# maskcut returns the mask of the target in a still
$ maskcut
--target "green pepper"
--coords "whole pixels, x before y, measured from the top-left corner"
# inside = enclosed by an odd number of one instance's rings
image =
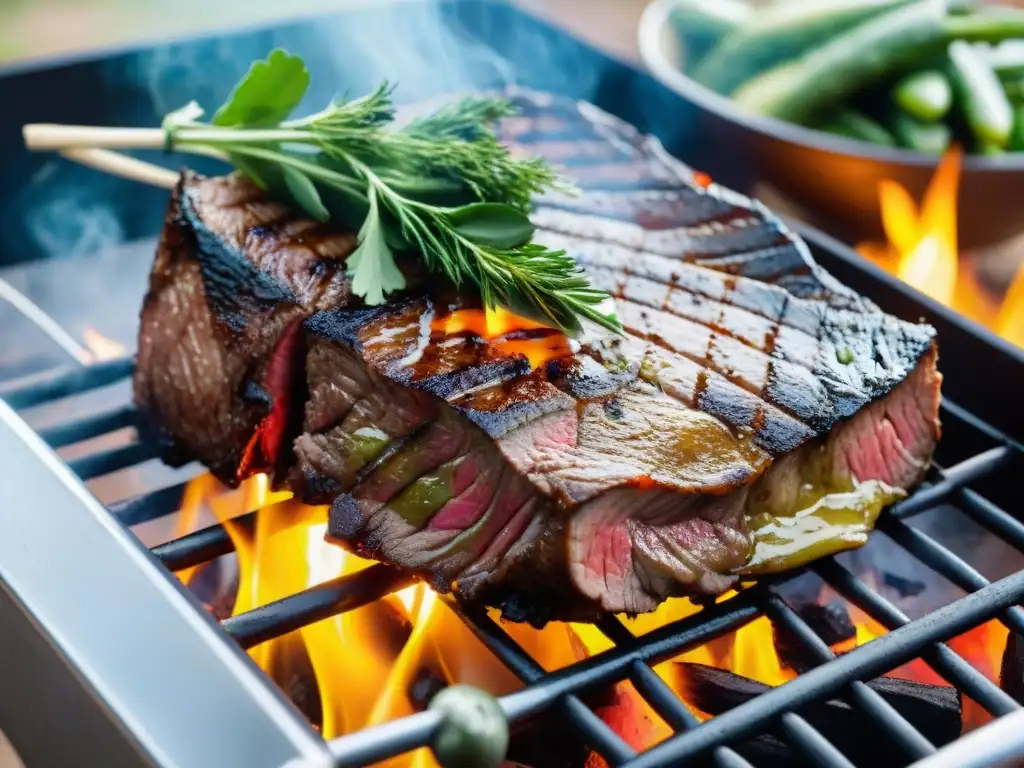
[[[509,728],[506,716],[497,701],[490,695],[474,687],[465,685],[453,685],[439,692],[429,704],[429,709],[441,713],[442,721],[433,741],[433,750],[439,762],[446,768],[498,768],[505,759],[509,741]]]

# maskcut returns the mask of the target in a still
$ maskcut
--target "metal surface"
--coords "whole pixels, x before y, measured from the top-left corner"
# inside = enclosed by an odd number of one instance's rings
[[[50,450],[104,437],[135,423],[130,405],[122,402],[32,433],[11,409],[0,404],[0,527],[0,614],[5,631],[0,639],[0,723],[23,751],[43,765],[91,764],[362,766],[430,744],[441,717],[429,710],[324,743],[239,649],[332,614],[349,610],[407,583],[388,569],[374,567],[228,619],[220,628],[168,573],[232,552],[227,531],[216,525],[146,552],[124,527],[157,521],[178,511],[184,487],[181,483],[102,509],[79,479],[104,476],[154,456],[152,446],[137,442],[96,448],[64,463]],[[1016,401],[1024,374],[1024,355],[874,269],[822,234],[802,229],[820,263],[890,312],[912,319],[924,316],[938,328],[946,380],[940,460],[947,468],[879,520],[905,558],[915,558],[962,586],[968,595],[914,621],[834,558],[813,567],[836,591],[893,631],[838,658],[784,598],[784,589],[799,573],[768,579],[698,613],[637,637],[619,620],[609,617],[598,626],[614,647],[549,674],[484,611],[463,607],[459,617],[526,686],[499,701],[510,722],[519,724],[543,715],[562,719],[567,738],[580,738],[611,765],[668,766],[701,755],[721,767],[746,768],[743,738],[772,729],[798,755],[814,765],[846,767],[851,761],[795,711],[826,699],[844,699],[906,764],[930,758],[942,766],[958,764],[960,745],[940,750],[863,681],[918,656],[994,715],[1019,718],[1019,704],[943,643],[990,617],[1001,617],[1015,630],[1023,625],[1015,605],[1024,599],[1024,573],[986,580],[978,568],[915,525],[926,512],[958,510],[1023,552],[1024,528],[1008,503],[1018,498],[1024,416]],[[526,73],[520,82],[591,100],[685,150],[688,136],[682,100],[638,74],[497,3],[444,4],[437,18],[457,21]],[[702,724],[654,671],[654,666],[738,629],[764,614],[818,665],[798,678]],[[153,123],[154,104],[139,102],[154,54],[122,53],[108,61],[20,75],[16,83],[0,82],[12,110],[45,83],[69,93],[52,119]],[[189,73],[190,86],[209,93],[237,74],[231,68],[274,43],[297,48],[355,93],[383,72],[347,49],[343,67],[332,58],[334,48],[316,48],[320,30],[298,25],[177,46],[175,55],[233,62]],[[592,711],[590,694],[626,678],[677,734],[640,755]],[[0,387],[0,398],[24,410],[127,379],[130,359],[54,371]],[[402,16],[376,9],[322,25],[376,45],[404,24],[438,23],[423,4],[403,6]],[[154,201],[112,181],[104,192],[118,198],[118,221],[156,220]],[[1009,754],[1002,726],[973,741],[977,761]],[[5,165],[1,196],[35,173],[24,157]],[[493,78],[481,66],[458,79],[459,88],[491,85]],[[429,51],[417,50],[416,65],[444,51],[443,34]],[[39,727],[51,706],[60,723]],[[17,231],[4,231],[3,243],[20,242]],[[432,81],[424,95],[452,84]],[[87,106],[73,98],[78,91],[90,94]],[[348,81],[349,66],[367,68]],[[14,708],[25,699],[35,707]]]
[[[75,745],[74,754],[87,765],[122,765],[130,754],[134,764],[155,763],[168,766],[276,766],[298,756],[308,760],[324,755],[323,742],[216,625],[155,559],[92,497],[63,461],[4,403],[0,401],[0,467],[17,469],[0,484],[0,509],[4,509],[0,537],[0,585],[4,592],[4,653],[0,653],[0,685],[5,711],[20,706],[23,715],[3,720],[4,729],[18,749],[28,754],[53,753],[54,725],[97,722],[96,712],[107,711],[112,724]],[[63,662],[67,679],[76,678],[60,707],[45,713],[27,703],[45,700],[44,676],[25,675],[25,663],[47,664],[16,652],[33,632],[51,646],[55,673]],[[56,730],[65,739],[69,735],[63,726]]]

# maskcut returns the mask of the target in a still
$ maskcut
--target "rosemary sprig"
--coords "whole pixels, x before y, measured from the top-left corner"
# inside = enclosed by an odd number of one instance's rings
[[[431,271],[444,274],[456,287],[476,289],[486,307],[504,305],[571,333],[579,332],[583,318],[612,330],[621,330],[615,316],[604,311],[608,295],[592,286],[570,256],[531,241],[535,230],[527,215],[532,195],[551,188],[568,188],[542,159],[514,159],[492,131],[492,122],[514,112],[511,104],[500,98],[476,97],[454,101],[398,129],[387,83],[363,98],[334,102],[321,111],[302,118],[288,119],[308,91],[310,75],[301,58],[276,49],[264,60],[255,62],[208,124],[200,121],[204,111],[193,102],[165,117],[160,136],[164,148],[224,159],[270,194],[287,201],[319,220],[336,219],[358,230],[358,248],[347,259],[354,292],[369,304],[382,304],[390,293],[406,288],[406,280],[395,259],[395,251],[417,251]],[[114,147],[113,133],[119,130],[128,147],[153,146],[153,134],[143,129],[106,129],[111,140],[90,145]],[[74,146],[85,146],[80,136]]]

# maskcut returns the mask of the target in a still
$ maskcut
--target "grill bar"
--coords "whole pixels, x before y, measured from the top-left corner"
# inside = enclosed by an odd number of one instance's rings
[[[690,730],[700,725],[700,721],[680,700],[676,694],[657,674],[648,663],[641,661],[634,661],[630,668],[629,679],[644,698],[674,731]],[[617,617],[606,617],[597,625],[604,635],[617,645],[622,645],[636,641],[634,637]],[[720,747],[713,752],[713,759],[717,768],[738,768],[751,765],[747,761],[731,749],[726,747]]]
[[[562,714],[581,734],[589,746],[600,754],[611,765],[618,766],[635,756],[635,751],[575,695],[567,694],[558,701],[557,705]],[[520,645],[482,611],[474,611],[470,616],[458,610],[458,614],[485,646],[503,661],[509,669],[526,684],[536,683],[544,677],[545,670],[523,650]]]
[[[922,562],[967,592],[975,591],[989,585],[989,581],[976,570],[944,546],[919,530],[899,521],[885,521],[882,529]],[[1002,614],[1002,622],[1012,631],[1024,637],[1024,611],[1015,605]]]
[[[701,728],[675,736],[639,756],[628,764],[632,768],[652,768],[691,760],[713,748],[754,734],[762,730],[781,713],[805,705],[857,680],[875,677],[916,657],[929,645],[943,641],[984,621],[1024,597],[1024,571],[994,583],[934,612],[924,619],[901,627],[834,660],[830,664],[814,668],[793,680],[715,718],[713,728]]]
[[[1018,704],[998,687],[942,643],[938,642],[933,647],[923,654],[923,658],[941,675],[994,715],[1006,714],[1019,708]],[[909,618],[835,561],[826,561],[814,566],[819,575],[842,595],[855,604],[877,621],[893,632],[906,626],[926,626],[934,622],[935,613],[911,623]],[[1001,585],[1004,589],[1011,580],[1024,576],[1024,571],[971,594],[954,605],[982,594],[995,595],[995,588]],[[991,618],[1000,611],[996,610],[985,619]],[[1004,608],[1019,601],[1010,600]],[[956,631],[950,633],[947,637],[960,633]]]
[[[244,648],[250,648],[322,619],[359,608],[414,583],[415,578],[384,565],[375,565],[362,571],[334,579],[298,593],[224,620],[221,626]]]
[[[170,571],[177,571],[204,563],[235,551],[235,546],[224,524],[215,524],[153,548],[152,552]],[[255,510],[233,519],[233,524],[250,529],[254,527],[257,514]]]
[[[0,399],[4,400],[12,409],[23,409],[50,401],[100,388],[124,379],[132,375],[133,361],[129,358],[119,358],[83,366],[66,367],[36,375],[0,386]]]
[[[61,423],[45,429],[39,430],[38,434],[45,442],[53,448],[58,448],[134,425],[135,421],[135,409],[129,405],[124,405],[114,409],[73,421]]]
[[[986,499],[975,491],[968,489],[958,489],[955,495],[955,500],[959,508],[980,524],[999,536],[1020,551],[1024,553],[1024,524]]]
[[[103,452],[68,461],[68,466],[83,480],[88,480],[123,469],[134,466],[148,460],[155,458],[159,455],[156,447],[150,444],[136,442]]]
[[[912,759],[918,759],[935,752],[935,747],[879,694],[859,680],[852,683],[850,687],[851,698],[860,711],[877,723],[887,732],[906,755]],[[788,632],[821,666],[837,658],[834,653],[811,628],[779,595],[772,591],[766,602],[766,613],[775,625]]]

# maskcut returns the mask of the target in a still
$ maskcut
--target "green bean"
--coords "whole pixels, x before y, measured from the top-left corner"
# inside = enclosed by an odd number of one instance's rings
[[[948,112],[952,103],[952,91],[949,81],[943,73],[937,70],[924,70],[907,76],[894,88],[893,97],[897,105],[916,118],[928,122],[934,122],[943,118]]]
[[[903,147],[930,154],[942,154],[950,145],[952,134],[951,129],[945,123],[934,123],[924,122],[901,110],[896,110],[892,120],[893,131]]]
[[[981,143],[1003,147],[1007,145],[1013,125],[1013,111],[1006,94],[997,76],[980,56],[974,47],[963,41],[956,41],[949,45],[949,55],[951,79],[968,125]]]
[[[848,107],[839,110],[827,120],[818,126],[820,130],[824,130],[833,134],[881,145],[895,147],[897,143],[895,137],[884,127],[878,122],[858,110]]]
[[[893,72],[906,69],[940,54],[951,40],[998,40],[1024,36],[1024,13],[996,13],[981,15],[947,16],[942,0],[920,0],[862,24],[791,63],[780,65],[750,80],[733,93],[733,99],[750,111],[800,123],[807,123],[817,114],[823,114],[861,89]]]

